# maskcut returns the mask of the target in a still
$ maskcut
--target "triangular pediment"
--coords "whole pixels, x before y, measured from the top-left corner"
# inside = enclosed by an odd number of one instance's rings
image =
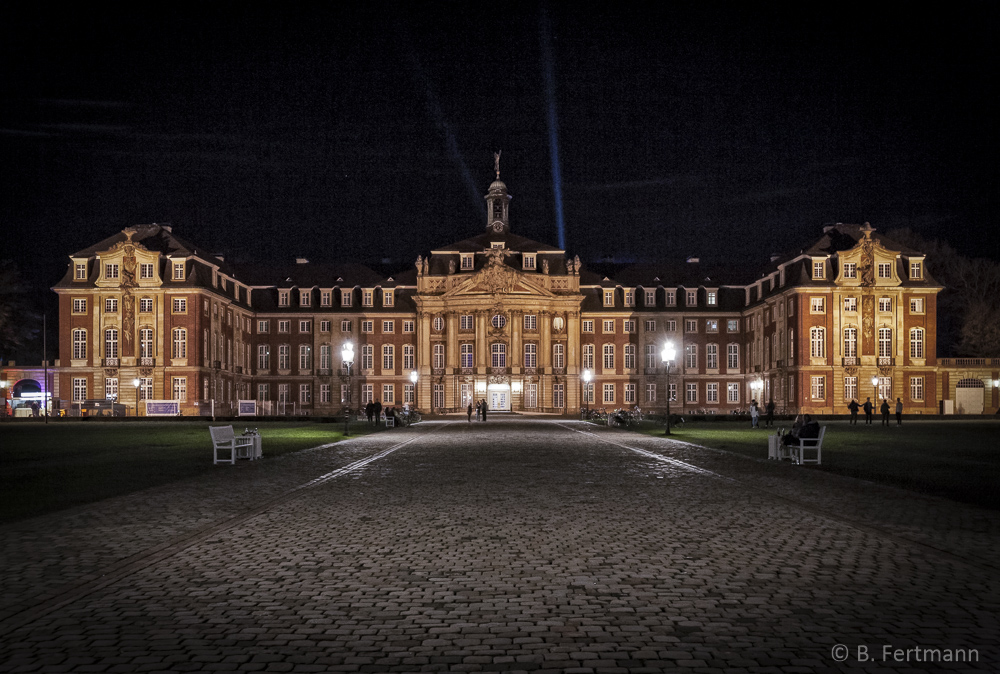
[[[454,297],[476,295],[492,295],[496,294],[511,295],[534,295],[544,297],[555,297],[554,293],[535,282],[527,275],[505,266],[486,267],[463,282],[444,293],[444,297]]]

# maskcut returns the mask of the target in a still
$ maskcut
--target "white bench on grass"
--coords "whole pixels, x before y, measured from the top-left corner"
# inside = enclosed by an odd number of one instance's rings
[[[817,438],[798,438],[796,442],[786,445],[782,442],[785,436],[777,435],[769,436],[769,459],[789,459],[797,465],[809,463],[821,464],[821,453],[823,440],[827,426],[822,426]],[[815,458],[807,458],[807,451],[815,451]]]
[[[227,463],[235,464],[236,458],[243,458],[252,459],[256,458],[254,436],[235,436],[232,425],[209,427],[213,445],[214,455],[214,464]],[[228,450],[229,458],[220,458],[219,450]]]

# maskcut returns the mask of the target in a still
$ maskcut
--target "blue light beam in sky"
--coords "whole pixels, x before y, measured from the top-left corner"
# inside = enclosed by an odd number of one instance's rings
[[[550,33],[550,27],[547,10],[544,5],[541,10],[541,29],[540,34],[542,61],[546,100],[548,113],[547,117],[551,166],[556,215],[557,237],[560,249],[566,249],[564,220],[561,187],[561,176],[558,137],[558,125],[555,96],[554,69]]]

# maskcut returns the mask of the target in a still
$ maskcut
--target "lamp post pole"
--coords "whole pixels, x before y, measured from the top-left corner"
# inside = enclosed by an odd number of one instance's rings
[[[590,402],[588,394],[588,391],[593,374],[590,369],[585,369],[582,374],[582,377],[584,384],[583,394],[586,407],[586,413],[587,419],[589,419],[590,407]]]
[[[676,350],[672,342],[669,339],[664,345],[661,354],[661,360],[665,368],[666,380],[665,390],[666,406],[666,424],[665,435],[671,435],[670,424],[670,367],[676,355]]]
[[[417,409],[417,391],[418,389],[417,384],[419,377],[419,375],[416,369],[411,371],[411,372],[409,377],[413,385],[413,407],[415,412]]]
[[[873,386],[873,396],[875,399],[872,406],[874,408],[878,398],[878,386],[879,380],[877,376],[874,376],[870,379]]]
[[[351,411],[352,396],[351,383],[351,368],[354,358],[354,351],[352,343],[349,341],[344,344],[342,351],[342,359],[343,363],[346,368],[347,388],[347,407],[345,413],[345,428],[344,433],[345,437],[349,435],[349,422]]]
[[[132,382],[135,390],[135,415],[137,419],[139,416],[139,395],[141,380],[138,378],[134,378]]]

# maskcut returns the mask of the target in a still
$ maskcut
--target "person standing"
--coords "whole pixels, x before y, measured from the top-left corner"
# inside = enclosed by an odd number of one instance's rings
[[[850,424],[856,425],[858,415],[859,405],[856,400],[852,399],[848,406],[851,413],[851,417]]]
[[[874,406],[871,401],[870,397],[868,397],[863,407],[866,417],[866,425],[872,425],[872,420]]]
[[[371,425],[373,422],[374,411],[375,409],[374,402],[370,401],[365,405],[365,411],[368,422]]]
[[[475,410],[477,421],[481,421],[481,413],[482,415],[481,403],[480,401],[476,401]]]
[[[376,399],[374,406],[374,410],[375,424],[377,425],[381,422],[382,416],[383,407],[380,401]]]
[[[485,399],[483,399],[481,404],[482,410],[482,421],[485,422],[487,421],[487,413],[488,407],[487,403]]]
[[[766,421],[766,427],[773,428],[773,426],[775,407],[776,407],[773,399],[770,399],[766,405],[765,408],[767,414]]]
[[[895,408],[895,413],[897,424],[897,426],[901,426],[902,419],[903,405],[900,397],[897,397]]]
[[[756,400],[752,400],[750,406],[750,410],[751,424],[752,428],[758,428],[759,418],[759,409]]]
[[[890,407],[888,403],[887,399],[883,398],[883,402],[880,409],[882,416],[882,426],[888,426],[889,424]]]
[[[471,422],[471,418],[473,411],[473,406],[471,401],[470,401],[467,408],[467,419],[470,424]]]

